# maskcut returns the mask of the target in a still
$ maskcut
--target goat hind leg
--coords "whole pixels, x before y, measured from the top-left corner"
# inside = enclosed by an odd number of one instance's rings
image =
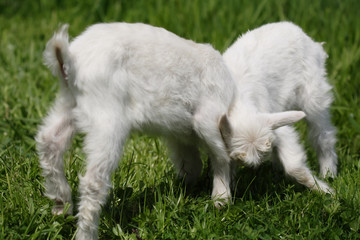
[[[336,128],[332,124],[330,120],[330,115],[327,109],[321,112],[317,112],[316,116],[309,115],[307,118],[309,126],[309,138],[312,142],[317,152],[318,159],[320,167],[320,175],[325,178],[328,174],[331,177],[335,177],[337,173],[337,165],[338,161],[337,159],[337,155],[335,151],[336,137]]]
[[[276,143],[278,151],[278,155],[286,173],[287,174],[298,182],[304,185],[310,189],[320,191],[327,193],[332,193],[333,191],[328,185],[328,184],[318,179],[312,174],[310,170],[306,164],[306,155],[303,148],[298,141],[298,137],[295,131],[292,127],[286,126],[275,130],[277,137]]]
[[[66,214],[72,214],[72,207],[71,190],[65,176],[64,169],[63,155],[70,143],[75,130],[71,116],[70,108],[66,107],[61,101],[57,101],[54,106],[49,115],[45,118],[44,123],[39,129],[39,131],[36,137],[37,149],[42,170],[42,174],[45,180],[45,195],[54,201],[55,205],[51,211],[55,215],[63,214],[65,204],[69,202],[70,206]]]
[[[128,131],[123,128],[119,128],[108,126],[110,121],[104,120],[108,125],[104,126],[94,126],[90,128],[91,132],[86,135],[84,150],[87,156],[87,161],[86,172],[84,176],[80,178],[80,183],[79,190],[80,194],[79,211],[77,215],[78,219],[78,228],[76,236],[76,240],[86,240],[97,239],[99,218],[100,217],[101,207],[104,203],[108,194],[108,190],[111,185],[111,174],[117,166],[128,132]]]

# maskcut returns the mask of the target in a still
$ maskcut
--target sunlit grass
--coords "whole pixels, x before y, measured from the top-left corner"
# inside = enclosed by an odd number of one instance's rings
[[[123,159],[113,177],[113,187],[101,216],[99,232],[102,239],[169,239],[360,239],[360,233],[360,76],[360,20],[358,16],[359,2],[355,0],[334,1],[276,1],[201,0],[187,1],[180,0],[99,1],[31,1],[1,0],[0,5],[0,215],[0,239],[71,239],[76,229],[76,218],[51,215],[51,202],[43,196],[43,183],[33,140],[38,125],[55,98],[58,87],[57,81],[42,64],[42,52],[47,41],[61,23],[70,23],[70,36],[76,36],[88,26],[96,22],[110,22],[114,21],[143,22],[163,27],[183,37],[210,43],[222,53],[242,33],[266,23],[283,20],[290,20],[301,26],[315,41],[326,42],[324,46],[329,56],[327,63],[329,80],[334,87],[335,100],[331,110],[333,123],[338,127],[338,139],[337,150],[340,166],[338,178],[329,182],[336,191],[335,197],[312,192],[284,177],[283,173],[274,171],[269,163],[256,170],[239,167],[233,205],[226,207],[220,211],[214,208],[210,198],[211,188],[211,178],[206,156],[203,157],[205,167],[201,178],[196,186],[186,186],[177,178],[164,146],[160,139],[135,134],[127,143]],[[78,175],[82,173],[85,159],[81,150],[82,136],[77,136],[72,147],[66,155],[66,174],[73,191],[74,201],[77,202]],[[315,155],[309,148],[309,163],[313,170],[318,170]],[[305,124],[299,124],[299,129],[305,138]]]

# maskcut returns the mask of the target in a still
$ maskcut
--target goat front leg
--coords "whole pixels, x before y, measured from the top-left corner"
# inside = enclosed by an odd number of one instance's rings
[[[306,156],[305,152],[303,148],[299,143],[298,136],[293,127],[285,126],[275,130],[277,138],[276,141],[276,145],[278,152],[279,159],[283,166],[286,174],[295,179],[299,183],[304,185],[310,189],[320,191],[327,193],[333,193],[333,189],[328,186],[328,184],[318,179],[312,174],[310,170],[306,164]]]
[[[226,109],[216,111],[213,107],[218,105],[215,103],[209,102],[194,115],[194,130],[198,135],[206,144],[210,153],[210,157],[213,171],[213,183],[212,198],[215,202],[215,206],[219,208],[226,203],[231,202],[231,192],[230,188],[231,176],[231,172],[230,167],[231,163],[226,151],[224,143],[222,139],[220,131],[218,127],[218,119],[222,112],[226,112]]]
[[[56,101],[48,116],[44,119],[44,123],[40,127],[36,137],[38,156],[39,154],[40,165],[42,169],[42,174],[45,180],[45,195],[54,201],[55,205],[51,211],[55,215],[63,214],[65,204],[69,202],[70,206],[66,214],[72,214],[72,207],[71,190],[65,176],[63,156],[69,145],[74,134],[75,130],[71,112],[73,106],[67,101],[66,101],[60,96]]]
[[[231,177],[230,166],[229,162],[225,161],[224,161],[216,156],[212,156],[211,159],[212,166],[213,172],[213,182],[212,199],[215,200],[215,207],[219,208],[223,206],[225,204],[231,202],[231,192],[230,187]]]
[[[78,228],[76,236],[76,240],[88,240],[97,239],[98,235],[98,228],[99,218],[101,210],[101,206],[105,203],[109,188],[111,184],[110,180],[112,171],[117,167],[124,143],[128,134],[128,130],[118,125],[118,123],[110,123],[115,121],[115,119],[110,120],[105,117],[103,119],[103,124],[98,124],[98,126],[92,126],[90,132],[86,133],[84,150],[87,156],[87,164],[85,176],[80,177],[80,184],[79,188],[80,196],[79,211],[77,215],[78,219]]]

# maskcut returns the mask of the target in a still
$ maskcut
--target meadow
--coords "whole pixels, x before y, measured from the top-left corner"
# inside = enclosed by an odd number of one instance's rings
[[[113,187],[101,215],[99,230],[99,239],[356,239],[360,239],[360,34],[359,0],[321,0],[315,1],[257,0],[253,1],[237,0],[141,0],[47,1],[0,0],[0,239],[72,239],[76,229],[76,217],[51,216],[52,201],[43,196],[44,190],[34,139],[38,127],[55,97],[59,87],[58,82],[42,63],[42,52],[47,41],[61,23],[70,23],[70,36],[77,36],[89,25],[98,22],[142,22],[166,28],[182,37],[211,44],[222,53],[243,33],[267,23],[286,20],[294,22],[316,41],[326,43],[324,47],[329,55],[327,66],[329,82],[333,85],[334,101],[331,110],[333,122],[338,129],[337,151],[339,159],[339,173],[337,178],[327,180],[336,192],[334,196],[312,192],[273,169],[269,162],[257,169],[238,167],[232,204],[219,210],[214,207],[211,198],[211,172],[207,157],[203,153],[204,170],[197,184],[193,186],[186,186],[177,176],[161,139],[135,134],[127,142],[122,160],[113,176]],[[83,136],[77,135],[65,157],[66,175],[73,190],[73,201],[77,202],[79,177],[83,172],[85,157],[81,149]],[[306,140],[306,124],[302,122],[297,125],[308,153],[308,162],[314,172],[318,172],[316,155]]]

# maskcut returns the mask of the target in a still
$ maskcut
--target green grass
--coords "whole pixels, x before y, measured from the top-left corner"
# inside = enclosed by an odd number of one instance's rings
[[[187,1],[176,0],[100,1],[40,1],[0,0],[0,206],[0,239],[71,239],[76,231],[76,221],[75,217],[51,216],[51,202],[43,196],[44,189],[33,138],[38,126],[55,97],[58,89],[58,82],[42,64],[42,52],[47,41],[60,23],[70,23],[70,34],[75,37],[87,26],[96,22],[124,21],[131,22],[144,22],[163,27],[183,37],[209,43],[222,52],[242,33],[266,23],[282,20],[290,20],[299,25],[316,41],[326,42],[325,48],[329,55],[327,66],[330,81],[334,86],[335,101],[332,107],[332,119],[338,130],[339,176],[330,183],[336,191],[335,197],[312,192],[285,178],[282,173],[274,171],[269,163],[256,170],[239,168],[234,204],[219,211],[215,209],[210,198],[211,184],[206,155],[204,159],[205,167],[201,178],[195,187],[186,186],[177,178],[161,140],[136,134],[128,141],[122,161],[113,177],[114,186],[104,207],[99,228],[99,239],[212,239],[360,239],[360,232],[360,34],[359,1],[353,0],[292,1],[276,0],[239,1],[201,0]],[[85,160],[81,147],[82,136],[77,136],[72,147],[66,155],[66,174],[72,187],[75,203],[77,199],[78,175],[82,173]],[[311,169],[318,171],[315,154],[306,143]],[[306,134],[304,124],[299,124],[299,129],[304,138]]]

